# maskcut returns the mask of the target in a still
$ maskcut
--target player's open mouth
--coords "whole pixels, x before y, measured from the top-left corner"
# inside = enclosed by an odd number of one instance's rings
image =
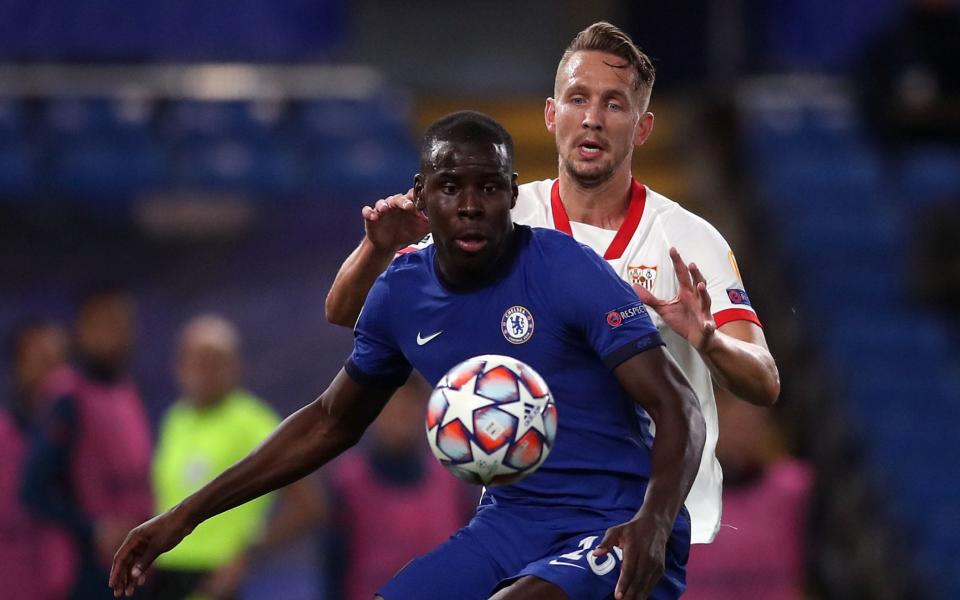
[[[469,253],[475,253],[484,249],[488,241],[486,237],[477,233],[469,233],[455,238],[454,239],[455,244],[462,250]]]
[[[578,147],[578,153],[583,158],[594,158],[600,156],[604,149],[601,145],[593,141],[588,140],[581,143]]]

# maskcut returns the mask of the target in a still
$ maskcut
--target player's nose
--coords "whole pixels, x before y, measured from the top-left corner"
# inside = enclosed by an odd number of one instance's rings
[[[582,127],[585,129],[597,130],[601,129],[600,110],[596,103],[591,103],[585,107],[583,112]]]
[[[475,218],[483,215],[483,207],[482,202],[474,190],[468,188],[464,192],[458,207],[458,216],[466,218]]]

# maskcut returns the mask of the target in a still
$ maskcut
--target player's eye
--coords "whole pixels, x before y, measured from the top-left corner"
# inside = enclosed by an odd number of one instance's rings
[[[457,188],[454,184],[450,183],[441,184],[441,191],[446,194],[454,194],[457,192]]]
[[[571,102],[576,105],[583,105],[587,102],[585,98],[581,96],[573,96],[575,97],[571,98]]]
[[[483,192],[487,194],[492,194],[497,192],[499,188],[499,185],[490,183],[483,186]]]
[[[618,111],[622,110],[622,106],[619,103],[615,102],[608,102],[607,106],[610,110],[614,111]]]

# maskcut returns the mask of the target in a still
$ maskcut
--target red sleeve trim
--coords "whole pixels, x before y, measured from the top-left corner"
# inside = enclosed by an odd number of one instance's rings
[[[763,326],[755,312],[746,309],[734,308],[722,310],[714,314],[714,317],[718,328],[729,322],[738,321],[749,321],[754,323],[762,328]]]

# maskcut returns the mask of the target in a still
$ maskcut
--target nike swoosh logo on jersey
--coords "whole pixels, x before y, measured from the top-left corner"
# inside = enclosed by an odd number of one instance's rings
[[[586,568],[580,565],[564,562],[558,561],[555,559],[549,562],[549,564],[554,565],[568,566],[578,568],[586,571]]]
[[[418,332],[417,337],[417,343],[419,346],[423,346],[441,334],[443,332],[442,330],[426,337],[421,337],[420,332]]]

